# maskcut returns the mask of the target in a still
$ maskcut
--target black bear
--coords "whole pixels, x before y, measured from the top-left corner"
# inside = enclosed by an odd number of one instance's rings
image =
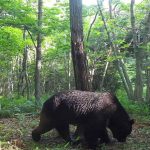
[[[100,93],[84,91],[72,90],[74,91],[70,91],[62,92],[58,93],[49,98],[44,104],[40,116],[40,122],[38,127],[32,131],[32,138],[36,141],[40,141],[41,135],[49,131],[54,128],[55,128],[62,137],[62,138],[68,142],[72,142],[70,135],[69,128],[69,124],[77,125],[82,131],[85,140],[89,148],[96,149],[97,144],[99,137],[103,142],[108,143],[109,139],[106,127],[108,127],[112,132],[114,138],[121,142],[125,141],[127,136],[131,133],[132,129],[133,120],[130,119],[129,116],[114,94],[108,92]]]

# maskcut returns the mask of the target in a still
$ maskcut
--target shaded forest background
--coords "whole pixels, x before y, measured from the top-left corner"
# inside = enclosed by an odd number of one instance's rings
[[[36,127],[39,122],[39,114],[43,102],[55,92],[73,89],[87,90],[100,92],[105,91],[110,91],[114,93],[118,96],[120,101],[130,115],[135,121],[131,135],[128,138],[126,143],[115,142],[109,145],[100,144],[99,148],[107,150],[146,150],[150,149],[150,8],[150,0],[142,0],[138,3],[133,0],[129,1],[113,0],[104,1],[98,0],[96,5],[83,5],[81,0],[0,0],[0,149],[15,150],[29,150],[33,149],[40,150],[62,150],[71,149],[75,150],[72,146],[62,140],[55,131],[43,135],[41,142],[35,143],[31,138],[31,132]],[[84,148],[79,144],[76,149],[83,150]],[[70,127],[72,132],[75,127]]]
[[[31,0],[26,1],[22,0],[0,0],[0,76],[1,80],[0,85],[0,106],[2,112],[8,106],[11,110],[11,105],[15,106],[17,107],[12,110],[21,111],[24,104],[30,107],[34,106],[34,101],[35,99],[37,104],[42,99],[44,99],[53,93],[64,90],[72,89],[76,88],[71,52],[70,39],[71,39],[70,30],[70,16],[69,2],[65,0],[57,1],[52,5],[48,5],[48,2]],[[94,91],[111,91],[115,93],[119,93],[123,97],[127,94],[126,98],[138,102],[150,104],[150,20],[150,12],[149,8],[150,4],[149,0],[144,0],[137,4],[133,0],[129,3],[126,3],[119,0],[109,0],[107,7],[102,1],[98,0],[97,5],[83,5],[82,15],[83,25],[83,49],[86,54],[86,58],[88,75],[89,90]],[[21,110],[19,109],[18,105],[20,105]]]

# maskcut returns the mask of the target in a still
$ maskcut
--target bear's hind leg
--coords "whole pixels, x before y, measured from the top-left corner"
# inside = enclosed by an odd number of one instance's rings
[[[100,143],[102,144],[103,143],[107,144],[111,142],[110,141],[107,131],[106,127],[105,129],[104,127],[103,132],[101,129],[100,136]]]

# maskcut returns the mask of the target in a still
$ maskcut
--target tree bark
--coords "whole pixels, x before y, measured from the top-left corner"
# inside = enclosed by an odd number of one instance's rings
[[[135,85],[134,96],[135,98],[133,99],[140,101],[143,99],[143,83],[142,68],[142,60],[143,62],[142,55],[142,49],[139,49],[138,46],[137,36],[135,24],[135,20],[134,9],[135,0],[131,0],[130,10],[131,16],[131,24],[132,28],[133,40],[133,46],[135,55],[136,63],[136,76]]]
[[[149,104],[150,102],[150,70],[149,65],[150,67],[149,58],[149,50],[148,50],[144,53],[145,55],[144,54],[145,60],[145,64],[146,70],[145,68],[146,80],[146,100]],[[146,46],[150,39],[150,12],[149,10],[145,25],[145,29],[144,29],[143,33],[142,37],[143,35],[143,41],[142,45],[145,46]]]
[[[129,76],[127,72],[127,70],[124,63],[123,59],[119,59],[117,60],[118,70],[124,84],[124,86],[125,88],[129,99],[133,100],[134,99],[133,90],[132,84],[130,80]],[[112,0],[109,0],[109,7],[110,19],[113,19],[112,8]],[[118,56],[119,56],[119,49],[118,45],[114,44],[113,43],[114,47],[115,55]],[[114,32],[112,30],[112,37],[113,41],[116,41],[116,36]]]
[[[86,55],[83,49],[83,33],[82,16],[82,0],[70,0],[70,19],[71,37],[71,48],[72,56],[74,71],[75,81],[76,89],[79,90],[89,90],[88,73],[87,68],[87,64]]]
[[[150,105],[150,69],[146,69],[146,78],[147,76],[146,83],[146,87],[147,85],[146,90],[146,100]]]
[[[100,83],[100,91],[104,90],[103,89],[104,82],[106,74],[108,69],[109,63],[109,61],[107,61],[105,66],[103,74],[102,79]],[[112,52],[112,51],[111,49],[108,53],[107,59],[109,56],[110,58],[110,56]]]
[[[35,74],[35,96],[36,104],[38,105],[40,103],[41,89],[40,83],[41,81],[40,73],[41,67],[41,52],[42,36],[41,32],[42,26],[42,2],[43,4],[42,0],[38,0],[38,29],[37,40],[36,55],[36,59]]]
[[[23,56],[22,65],[21,63],[22,67],[20,70],[19,68],[20,72],[18,86],[18,96],[20,95],[25,96],[25,94],[27,95],[27,99],[29,99],[30,94],[29,90],[30,92],[29,87],[29,83],[27,70],[27,66],[28,52],[27,46],[25,46]],[[23,38],[25,42],[26,39],[26,30],[24,27],[24,31]]]

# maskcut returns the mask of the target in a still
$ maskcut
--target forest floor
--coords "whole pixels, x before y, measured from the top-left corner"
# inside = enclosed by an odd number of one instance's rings
[[[17,117],[11,118],[6,118],[0,119],[0,150],[82,150],[86,149],[80,146],[82,145],[75,146],[77,147],[72,147],[64,142],[58,135],[54,130],[42,136],[42,140],[38,143],[32,141],[31,136],[31,132],[38,124],[39,118],[36,116],[32,116],[29,114],[19,114],[15,116]],[[133,128],[132,134],[128,137],[126,143],[124,143],[114,142],[108,145],[101,145],[101,148],[98,149],[107,150],[150,150],[150,121],[149,117],[136,115],[132,115],[135,120],[136,120],[134,125]]]

